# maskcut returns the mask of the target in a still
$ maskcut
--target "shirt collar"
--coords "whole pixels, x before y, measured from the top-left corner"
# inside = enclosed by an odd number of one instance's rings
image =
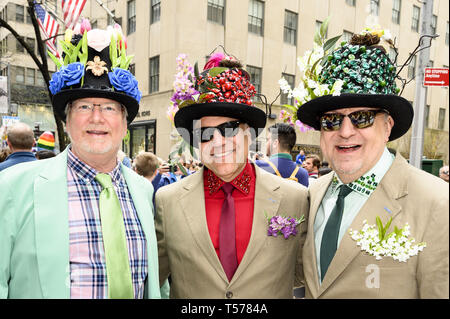
[[[99,172],[82,161],[71,151],[71,146],[68,149],[68,167],[72,169],[78,177],[78,178],[82,180],[87,184],[88,184],[94,181],[96,176]],[[107,173],[111,176],[112,182],[118,185],[123,182],[122,177],[120,166],[120,164],[117,160],[117,164],[112,171]]]
[[[271,154],[270,159],[277,158],[282,158],[292,160],[292,158],[290,154],[284,153],[278,153],[273,155],[272,156]]]
[[[392,154],[385,148],[383,153],[381,157],[374,167],[365,174],[355,181],[349,183],[348,186],[354,191],[368,198],[376,188],[385,174],[388,170],[394,160],[394,155]],[[344,184],[335,173],[331,186],[331,190],[332,194],[338,191],[339,187]]]
[[[244,168],[242,172],[230,182],[233,186],[245,195],[249,194],[251,186],[251,181],[254,174],[253,174],[251,165],[248,161]],[[211,195],[215,194],[225,183],[224,181],[215,175],[212,171],[205,167],[204,182],[209,193]]]

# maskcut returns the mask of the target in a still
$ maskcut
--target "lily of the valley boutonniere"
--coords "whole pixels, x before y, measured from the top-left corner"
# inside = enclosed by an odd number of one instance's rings
[[[369,225],[366,220],[362,221],[364,225],[362,230],[356,231],[350,230],[349,232],[352,239],[356,241],[358,246],[361,246],[361,249],[369,254],[379,260],[383,257],[390,257],[401,262],[406,262],[411,256],[415,256],[426,247],[426,243],[422,242],[415,244],[415,238],[408,238],[410,234],[410,227],[407,222],[403,228],[394,227],[394,231],[388,234],[387,231],[391,223],[392,218],[383,226],[381,220],[377,215],[376,219],[377,225]]]
[[[305,220],[304,215],[302,215],[299,219],[291,217],[292,216],[285,217],[278,215],[276,215],[270,218],[266,216],[269,224],[268,231],[268,236],[278,237],[276,236],[281,235],[287,240],[291,235],[294,236],[298,233],[296,227]]]

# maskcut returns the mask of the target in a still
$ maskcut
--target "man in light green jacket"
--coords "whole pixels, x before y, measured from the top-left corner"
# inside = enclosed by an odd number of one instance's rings
[[[53,75],[50,88],[53,94],[53,107],[64,121],[71,143],[62,153],[51,159],[16,165],[1,172],[0,177],[0,298],[107,298],[122,299],[161,298],[159,283],[157,251],[152,202],[153,189],[150,183],[117,161],[117,154],[127,130],[127,123],[131,122],[137,113],[141,95],[134,77],[128,70],[117,67],[112,70],[113,49],[108,48],[111,35],[107,31],[93,30],[86,33],[83,39],[79,36],[72,39],[73,46],[68,51],[76,49],[78,41],[84,41],[79,54],[65,53],[72,57],[87,57],[84,63],[65,59],[66,65]],[[105,37],[103,47],[99,47],[98,39]],[[94,47],[87,39],[96,39]]]

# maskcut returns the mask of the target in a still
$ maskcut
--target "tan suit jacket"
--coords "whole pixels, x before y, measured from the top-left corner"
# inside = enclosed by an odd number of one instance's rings
[[[298,226],[298,235],[288,237],[268,237],[268,221],[265,216],[283,215],[298,218],[302,215],[307,219],[309,205],[306,188],[298,183],[282,179],[255,166],[256,179],[253,222],[251,236],[247,249],[231,281],[228,280],[213,246],[209,233],[206,220],[203,175],[203,169],[178,182],[159,189],[156,195],[156,231],[158,243],[160,269],[160,285],[170,274],[172,280],[169,294],[173,298],[293,298],[293,286],[298,286],[303,279],[301,253],[306,234],[307,220]]]
[[[426,242],[427,246],[423,251],[404,262],[399,262],[388,256],[378,260],[364,252],[360,248],[347,232],[344,236],[320,286],[318,279],[315,244],[313,227],[315,217],[323,197],[335,174],[329,174],[319,179],[310,187],[310,215],[307,238],[305,243],[303,256],[307,298],[449,298],[449,187],[447,183],[432,175],[409,165],[401,155],[398,153],[392,165],[351,224],[350,229],[361,230],[365,219],[371,225],[376,223],[375,217],[379,215],[384,225],[392,217],[392,223],[388,231],[392,231],[394,226],[403,227],[407,222],[410,226],[410,237],[415,238],[416,242]]]

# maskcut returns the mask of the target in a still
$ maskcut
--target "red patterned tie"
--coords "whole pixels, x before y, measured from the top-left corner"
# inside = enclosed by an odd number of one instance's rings
[[[221,187],[225,194],[225,199],[222,206],[221,213],[219,235],[219,259],[230,282],[238,266],[236,250],[235,229],[235,210],[234,201],[232,194],[234,187],[231,183],[226,183]]]

